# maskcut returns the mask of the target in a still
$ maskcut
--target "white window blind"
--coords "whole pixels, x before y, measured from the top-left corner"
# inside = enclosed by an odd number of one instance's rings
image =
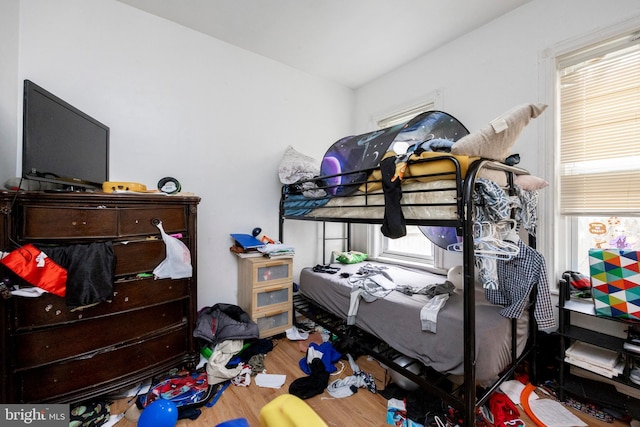
[[[433,110],[435,106],[433,102],[430,102],[422,104],[403,110],[403,111],[389,116],[382,119],[378,120],[376,124],[380,129],[384,129],[393,126],[404,123],[408,121],[419,114],[428,111]]]
[[[637,32],[558,59],[560,120],[560,214],[579,215],[640,213],[640,34]]]

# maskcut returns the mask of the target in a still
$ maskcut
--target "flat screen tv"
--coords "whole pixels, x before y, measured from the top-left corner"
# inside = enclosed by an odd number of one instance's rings
[[[24,80],[22,174],[24,178],[60,184],[66,189],[81,190],[101,188],[104,181],[108,181],[109,160],[109,127],[76,108],[29,80]]]

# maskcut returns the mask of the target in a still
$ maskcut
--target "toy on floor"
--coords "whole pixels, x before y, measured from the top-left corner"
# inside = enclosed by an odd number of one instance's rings
[[[260,414],[260,427],[327,427],[328,426],[317,414],[310,406],[301,399],[291,394],[284,394],[275,398],[261,409]]]
[[[163,399],[158,399],[147,406],[142,412],[138,420],[137,427],[173,427],[176,425],[178,417],[178,410],[176,406],[172,401]]]
[[[250,427],[249,423],[248,422],[245,418],[236,418],[238,419],[234,419],[226,421],[216,425],[215,427]]]

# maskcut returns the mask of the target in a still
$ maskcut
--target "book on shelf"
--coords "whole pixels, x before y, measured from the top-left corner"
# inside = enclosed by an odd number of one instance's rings
[[[624,360],[618,360],[617,365],[611,368],[605,368],[598,365],[592,364],[585,361],[571,358],[567,356],[564,360],[569,363],[575,366],[594,373],[607,378],[614,378],[622,374],[624,370]]]
[[[250,234],[246,234],[232,233],[231,237],[235,240],[236,244],[246,250],[252,249],[256,249],[264,247],[265,243],[259,240]]]
[[[294,256],[295,250],[293,246],[286,245],[281,243],[275,244],[268,244],[260,248],[257,248],[257,250],[264,254],[266,257],[273,258],[291,258]]]
[[[290,252],[286,253],[277,253],[265,254],[263,255],[271,259],[276,258],[292,258],[294,257],[294,253],[293,252]]]
[[[257,251],[250,251],[246,252],[235,252],[236,255],[240,258],[249,258],[260,257],[264,257],[264,256],[261,252]]]
[[[618,363],[620,356],[618,352],[600,347],[580,341],[575,341],[565,352],[566,355],[575,360],[583,361],[606,369],[614,368]]]
[[[576,341],[565,351],[565,361],[571,364],[598,374],[609,378],[613,378],[623,373],[624,367],[624,361],[618,352],[600,347],[580,341]]]

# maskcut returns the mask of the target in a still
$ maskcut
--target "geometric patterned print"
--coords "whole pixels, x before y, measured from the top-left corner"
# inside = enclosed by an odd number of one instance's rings
[[[640,320],[640,251],[613,249],[589,249],[589,258],[592,294],[594,300],[596,315],[636,320]]]

